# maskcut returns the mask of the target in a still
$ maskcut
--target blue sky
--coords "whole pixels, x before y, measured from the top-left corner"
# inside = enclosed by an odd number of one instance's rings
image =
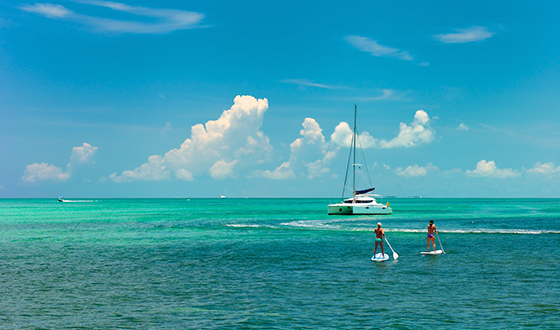
[[[372,180],[379,194],[394,196],[457,197],[560,197],[560,44],[559,3],[555,1],[364,1],[346,3],[335,1],[114,1],[53,1],[46,2],[0,1],[0,197],[215,197],[220,194],[230,197],[339,197],[342,190],[354,104],[358,106],[359,127]]]

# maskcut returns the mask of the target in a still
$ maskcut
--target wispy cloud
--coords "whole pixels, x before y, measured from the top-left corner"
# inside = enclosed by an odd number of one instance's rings
[[[454,33],[442,34],[434,35],[434,38],[439,41],[446,44],[453,43],[465,43],[481,41],[485,40],[493,36],[495,33],[488,31],[487,27],[479,26],[473,26],[466,29],[456,29]]]
[[[361,102],[363,101],[367,102],[368,101],[382,101],[386,100],[401,101],[407,101],[411,100],[407,96],[411,91],[397,91],[399,90],[384,88],[386,89],[380,89],[370,93],[374,96],[353,97],[352,100]],[[373,94],[376,93],[377,95]]]
[[[361,51],[369,53],[374,56],[381,57],[393,57],[401,60],[412,61],[414,60],[414,57],[407,51],[382,45],[375,40],[368,38],[360,36],[354,35],[345,37],[345,40],[354,47]]]
[[[62,18],[70,16],[75,13],[61,5],[46,3],[40,4],[42,3],[37,3],[33,5],[24,5],[19,8],[22,10],[39,14],[49,18]]]
[[[280,82],[296,85],[303,87],[312,87],[326,89],[348,89],[347,87],[339,86],[329,85],[318,83],[316,83],[306,79],[285,79]]]
[[[128,33],[137,34],[163,34],[178,30],[196,28],[205,16],[201,13],[170,9],[166,9],[150,8],[138,6],[132,6],[116,2],[102,1],[78,1],[79,3],[97,7],[107,8],[122,14],[129,14],[137,16],[137,20],[121,19],[108,18],[109,12],[107,16],[93,16],[76,12],[58,4],[43,3],[27,4],[20,6],[22,10],[38,14],[53,19],[59,19],[71,21],[91,27],[96,31],[103,32]]]

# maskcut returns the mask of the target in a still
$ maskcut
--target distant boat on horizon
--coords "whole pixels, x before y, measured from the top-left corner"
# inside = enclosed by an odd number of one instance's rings
[[[220,199],[227,198],[225,195],[218,195],[218,199]]]

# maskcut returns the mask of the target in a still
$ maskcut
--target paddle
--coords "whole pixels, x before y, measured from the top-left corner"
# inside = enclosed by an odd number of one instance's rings
[[[393,253],[393,257],[395,260],[398,259],[399,255],[395,252],[388,241],[386,237],[385,238],[384,236],[385,240],[389,246]]]
[[[443,253],[445,254],[445,252],[441,243],[438,233],[436,231],[436,235],[438,239],[439,243]]]

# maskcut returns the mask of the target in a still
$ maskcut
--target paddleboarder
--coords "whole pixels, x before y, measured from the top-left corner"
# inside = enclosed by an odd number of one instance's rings
[[[432,242],[433,247],[434,251],[436,251],[435,236],[435,235],[437,232],[436,227],[433,222],[433,220],[430,220],[430,222],[427,228],[428,232],[427,239],[427,252],[430,252],[430,242]]]
[[[379,222],[377,223],[377,227],[374,231],[376,235],[375,241],[374,256],[376,255],[376,251],[379,244],[380,245],[381,251],[382,256],[384,256],[383,239],[385,237],[384,230],[380,227],[383,225]]]

